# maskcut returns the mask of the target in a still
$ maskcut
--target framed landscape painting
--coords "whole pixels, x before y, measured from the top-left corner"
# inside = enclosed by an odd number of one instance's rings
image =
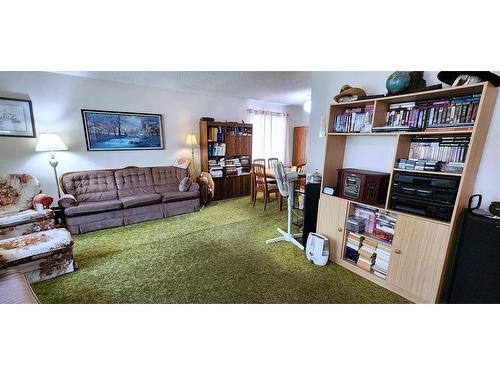
[[[162,116],[157,114],[106,111],[81,109],[88,151],[130,150],[155,150],[164,149]]]
[[[31,100],[0,98],[0,136],[27,137],[35,138],[36,136],[33,113]]]

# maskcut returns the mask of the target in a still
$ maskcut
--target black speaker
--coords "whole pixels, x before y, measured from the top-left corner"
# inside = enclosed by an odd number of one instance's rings
[[[500,219],[495,219],[486,211],[469,208],[465,210],[462,227],[449,284],[449,303],[500,303]]]
[[[321,183],[308,183],[305,185],[304,216],[303,233],[302,238],[302,242],[305,246],[309,233],[316,231],[318,209],[321,187]]]

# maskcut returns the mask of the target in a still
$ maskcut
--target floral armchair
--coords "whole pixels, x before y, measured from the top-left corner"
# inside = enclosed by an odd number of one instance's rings
[[[34,209],[33,204],[33,200],[42,197],[40,194],[41,190],[39,181],[35,178],[27,174],[11,174],[4,176],[0,176],[0,240],[16,237],[36,232],[49,230],[54,228],[55,224],[53,211],[45,208],[38,209]]]

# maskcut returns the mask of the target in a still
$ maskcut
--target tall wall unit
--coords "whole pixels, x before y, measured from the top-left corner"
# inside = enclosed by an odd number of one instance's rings
[[[398,159],[408,157],[411,138],[416,135],[451,135],[464,134],[471,135],[462,173],[456,173],[409,171],[404,172],[460,176],[460,182],[451,220],[446,222],[392,209],[390,202],[390,188],[385,203],[376,207],[322,193],[320,198],[317,231],[330,239],[330,260],[414,302],[423,303],[440,303],[446,271],[453,246],[453,242],[458,232],[461,213],[466,206],[473,189],[497,96],[497,89],[489,83],[482,83],[468,86],[442,89],[418,93],[387,97],[378,99],[336,104],[331,105],[323,175],[323,186],[336,187],[339,168],[344,168],[344,157],[349,137],[369,137],[374,145],[381,136],[396,137],[395,148],[386,152],[392,153],[395,166]],[[333,133],[335,116],[350,108],[373,106],[372,128],[384,126],[390,104],[426,100],[450,98],[481,94],[479,105],[474,126],[464,130],[456,128],[432,131],[376,133],[371,131],[366,133]],[[359,267],[346,259],[344,253],[349,233],[346,227],[346,221],[357,205],[373,209],[385,210],[397,216],[392,244],[385,246],[390,248],[390,258],[387,274],[385,279]],[[392,168],[390,186],[397,168]]]
[[[200,144],[201,168],[203,172],[210,172],[209,162],[215,162],[219,163],[221,160],[242,159],[246,157],[251,163],[252,159],[252,124],[232,122],[200,121]],[[225,166],[222,169],[222,176],[218,177],[213,177],[215,184],[215,189],[214,200],[236,197],[250,194],[251,187],[250,168],[250,164],[241,166],[242,169],[240,174],[229,173],[230,169],[234,170],[234,168]],[[222,154],[214,155],[210,152],[215,146],[224,144],[225,150]],[[219,140],[215,134],[220,131]]]

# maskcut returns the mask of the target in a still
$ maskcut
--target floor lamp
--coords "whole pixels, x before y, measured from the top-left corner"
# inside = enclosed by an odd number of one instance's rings
[[[59,198],[61,197],[59,184],[57,172],[56,168],[59,162],[55,158],[54,151],[64,151],[68,150],[68,148],[57,134],[51,134],[45,133],[40,135],[37,142],[35,150],[37,152],[51,152],[50,157],[49,164],[53,167],[58,193]]]
[[[194,154],[194,150],[198,143],[197,144],[197,139],[195,134],[188,134],[187,138],[186,143],[191,146],[192,159],[193,173],[193,178],[196,182],[196,177],[198,177],[196,171],[196,166]]]

